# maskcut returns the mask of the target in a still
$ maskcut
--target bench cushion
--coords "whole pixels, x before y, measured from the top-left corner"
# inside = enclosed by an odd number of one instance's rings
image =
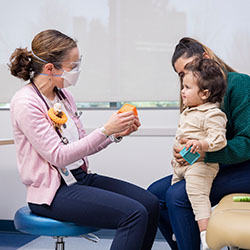
[[[221,200],[217,206],[213,211],[208,225],[206,237],[207,241],[209,247],[214,250],[218,250],[226,246],[233,246],[248,249],[250,249],[250,202],[234,202],[233,199],[234,196],[250,196],[250,194],[242,193],[235,193],[226,196]]]

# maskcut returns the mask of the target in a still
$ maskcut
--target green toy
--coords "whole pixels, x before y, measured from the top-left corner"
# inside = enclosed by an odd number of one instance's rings
[[[234,196],[233,199],[234,202],[250,202],[250,196]]]

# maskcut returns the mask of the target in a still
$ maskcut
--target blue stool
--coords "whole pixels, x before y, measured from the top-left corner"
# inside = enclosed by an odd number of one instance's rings
[[[63,240],[64,237],[71,236],[82,236],[97,231],[98,229],[93,228],[81,225],[78,225],[74,223],[58,221],[53,219],[36,215],[29,210],[28,206],[24,206],[18,210],[15,214],[14,220],[15,228],[19,231],[25,233],[34,235],[51,236],[57,239],[56,244],[55,250],[65,250],[65,243]],[[94,235],[92,239],[87,237],[86,238],[96,242],[98,241],[98,238]]]

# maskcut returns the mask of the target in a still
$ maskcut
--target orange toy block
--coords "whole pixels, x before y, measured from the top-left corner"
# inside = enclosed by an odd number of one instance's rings
[[[134,115],[138,116],[138,115],[137,111],[136,106],[135,106],[131,104],[126,103],[119,109],[118,113],[128,112],[129,111],[133,111],[134,113]]]

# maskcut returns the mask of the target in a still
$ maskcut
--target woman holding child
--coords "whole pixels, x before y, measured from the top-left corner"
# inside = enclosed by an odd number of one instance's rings
[[[250,173],[250,107],[249,103],[250,99],[250,76],[236,72],[219,58],[209,49],[198,41],[191,38],[182,38],[176,46],[172,59],[172,64],[176,72],[179,76],[182,82],[187,72],[186,65],[198,58],[205,58],[212,59],[219,64],[226,76],[226,82],[227,88],[224,99],[221,103],[221,108],[227,117],[226,133],[227,145],[221,149],[215,152],[207,152],[200,147],[198,151],[201,155],[200,159],[207,163],[219,163],[219,170],[214,180],[211,188],[210,197],[211,206],[215,205],[226,195],[232,193],[250,192],[250,183],[249,179]],[[186,180],[182,179],[171,186],[172,178],[172,174],[155,182],[149,187],[149,191],[156,195],[160,201],[161,209],[159,227],[172,250],[200,250],[200,231],[193,212],[186,190]],[[178,142],[183,145],[174,148],[174,160],[186,167],[186,162],[179,153],[188,142],[187,138],[183,138]]]

